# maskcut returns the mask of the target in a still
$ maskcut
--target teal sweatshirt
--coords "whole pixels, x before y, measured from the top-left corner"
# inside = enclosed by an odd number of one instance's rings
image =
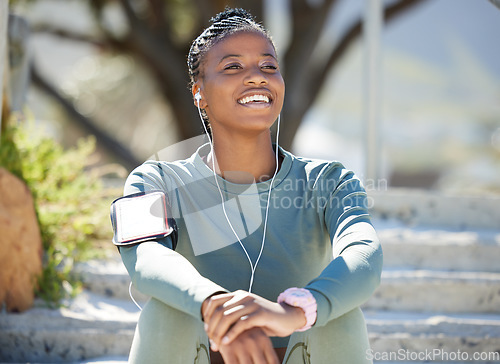
[[[262,255],[256,267],[252,292],[275,302],[279,293],[290,287],[304,287],[312,292],[317,302],[317,326],[323,325],[364,303],[379,285],[382,266],[382,251],[375,231],[370,222],[367,196],[360,180],[340,163],[300,158],[280,148],[283,161],[273,183],[269,206],[267,231]],[[222,208],[221,197],[212,171],[201,158],[209,153],[209,145],[203,145],[189,159],[173,162],[148,161],[134,170],[127,179],[124,190],[125,195],[143,191],[162,190],[167,194],[171,205],[171,213],[178,226],[178,243],[174,252],[170,237],[133,246],[120,248],[122,258],[136,288],[140,291],[201,320],[201,304],[211,294],[222,291],[248,290],[251,274],[250,258],[254,266],[261,248],[266,208],[271,179],[253,184],[234,184],[217,176],[230,225]],[[247,256],[238,239],[246,249]]]

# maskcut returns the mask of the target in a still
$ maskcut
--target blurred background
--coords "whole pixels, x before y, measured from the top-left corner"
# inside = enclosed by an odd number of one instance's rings
[[[367,86],[364,62],[366,44],[361,27],[364,15],[365,1],[278,0],[268,1],[205,1],[183,0],[157,1],[125,1],[33,0],[11,2],[11,12],[25,17],[29,24],[27,55],[35,77],[27,90],[26,107],[38,124],[43,124],[50,135],[68,146],[86,134],[96,134],[100,163],[116,162],[128,171],[158,151],[175,143],[202,133],[190,96],[185,61],[190,43],[207,24],[209,18],[227,4],[248,8],[270,29],[277,46],[287,87],[281,144],[299,155],[339,160],[362,176],[364,175],[365,109],[363,100]],[[500,32],[500,11],[489,0],[408,0],[404,1],[383,1],[386,17],[379,42],[380,56],[378,93],[379,173],[377,177],[386,181],[388,186],[420,188],[462,193],[500,193],[500,49],[494,41]]]

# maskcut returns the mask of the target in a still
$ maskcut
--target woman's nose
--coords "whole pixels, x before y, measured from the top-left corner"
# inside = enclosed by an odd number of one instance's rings
[[[254,67],[247,71],[248,72],[245,78],[245,84],[262,85],[266,85],[268,82],[267,75],[258,67]]]

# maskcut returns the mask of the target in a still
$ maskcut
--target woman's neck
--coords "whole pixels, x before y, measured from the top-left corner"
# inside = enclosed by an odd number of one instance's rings
[[[276,166],[276,158],[274,149],[272,147],[270,133],[266,132],[258,135],[256,138],[232,136],[231,138],[220,138],[214,137],[214,149],[216,157],[215,164],[216,172],[229,181],[235,183],[245,184],[264,181],[272,178],[275,172]],[[209,167],[213,168],[212,154],[209,154],[206,162]]]

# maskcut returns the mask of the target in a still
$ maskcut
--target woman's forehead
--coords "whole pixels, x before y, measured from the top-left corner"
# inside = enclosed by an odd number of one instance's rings
[[[228,35],[215,43],[206,54],[207,59],[218,62],[229,56],[239,57],[243,57],[247,55],[253,55],[258,54],[264,57],[271,56],[269,57],[277,58],[274,46],[268,37],[259,32],[253,31],[241,31]]]

